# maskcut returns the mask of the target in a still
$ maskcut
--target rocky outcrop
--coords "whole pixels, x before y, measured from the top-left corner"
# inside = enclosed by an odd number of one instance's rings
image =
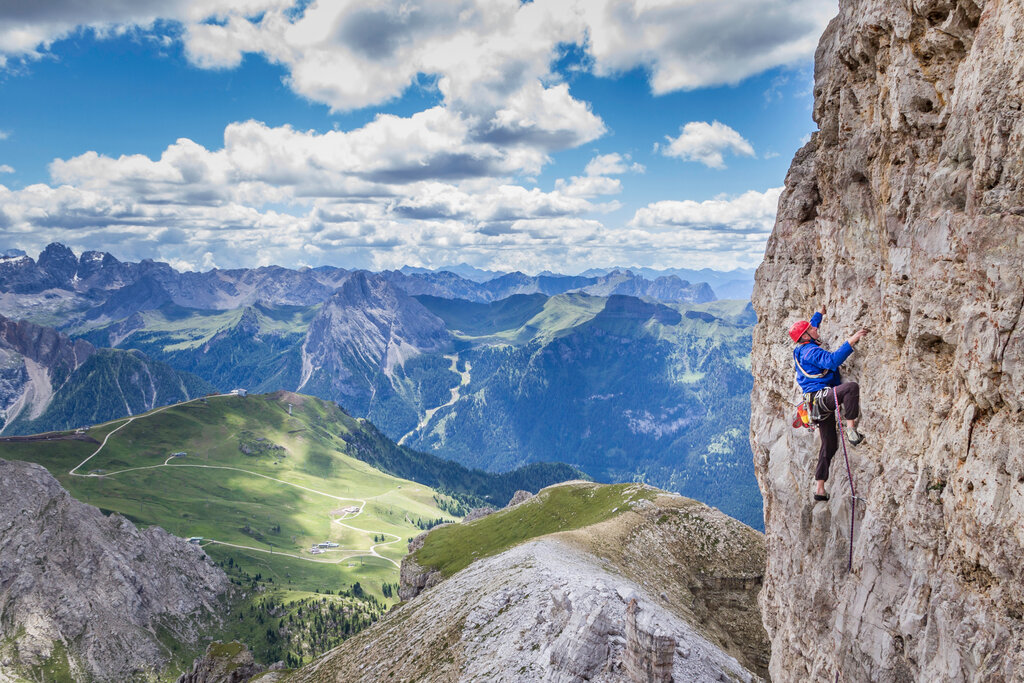
[[[845,681],[1018,681],[1024,665],[1024,327],[1020,324],[1024,297],[1024,102],[1024,6],[1000,0],[917,0],[909,4],[874,0],[843,0],[839,14],[822,37],[816,60],[814,117],[820,128],[793,161],[753,298],[759,321],[754,334],[752,442],[757,473],[764,496],[769,557],[762,602],[766,627],[772,639],[771,673],[776,680]],[[814,505],[810,499],[817,440],[789,427],[795,394],[787,327],[823,303],[829,308],[822,335],[835,345],[861,325],[872,330],[846,366],[846,377],[861,382],[866,442],[850,454],[858,496],[851,533],[851,498],[841,454],[832,467],[831,502]],[[853,566],[847,569],[851,534]]]
[[[191,669],[179,677],[176,683],[243,683],[264,672],[267,668],[256,663],[251,652],[245,644],[235,641],[226,644],[220,641],[215,641],[208,646],[203,656],[195,660]]]
[[[517,490],[509,502],[506,507],[513,507],[530,499],[534,496],[531,492],[523,490]]]
[[[625,628],[626,646],[623,658],[623,667],[627,676],[630,681],[645,681],[649,683],[672,683],[677,644],[676,638],[670,634],[660,632],[645,612],[641,615],[639,604],[636,599],[630,599],[626,609],[626,621]],[[681,654],[690,655],[684,650]]]
[[[424,531],[410,541],[408,547],[408,553],[402,560],[400,568],[399,591],[399,596],[402,601],[408,601],[420,594],[424,590],[434,586],[443,581],[444,577],[440,572],[429,567],[423,567],[414,559],[414,553],[421,548],[429,531]]]
[[[202,633],[219,620],[223,598],[231,585],[227,576],[198,548],[154,526],[141,531],[120,515],[105,516],[99,509],[74,500],[44,468],[34,464],[0,460],[0,613],[0,661],[6,671],[26,671],[43,666],[68,671],[74,680],[120,681],[145,679],[156,674],[167,664],[169,651],[159,638],[169,638],[187,646],[196,644]]]
[[[658,496],[606,521],[574,531],[545,536],[475,562],[395,609],[378,623],[294,674],[288,681],[378,681],[385,680],[610,683],[641,681],[757,681],[766,672],[768,647],[756,603],[765,550],[759,533],[705,506],[677,496]]]

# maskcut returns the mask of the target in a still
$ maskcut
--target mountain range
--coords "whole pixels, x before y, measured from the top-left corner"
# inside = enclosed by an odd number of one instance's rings
[[[276,305],[311,305],[325,300],[353,271],[327,266],[295,270],[276,266],[227,270],[215,269],[202,273],[177,271],[168,264],[147,259],[140,262],[122,262],[107,252],[87,251],[78,256],[63,244],[51,243],[35,260],[17,249],[0,253],[0,313],[13,318],[24,318],[58,327],[116,319],[170,302],[186,307],[204,309],[231,309],[259,302]],[[673,274],[648,279],[628,270],[616,270],[590,276],[544,275],[530,276],[519,272],[503,273],[482,282],[447,271],[394,270],[379,274],[398,288],[412,295],[423,294],[483,302],[498,300],[514,294],[536,293],[557,294],[576,290],[597,295],[623,294],[639,295],[675,302],[705,302],[718,298],[706,282],[690,283]]]
[[[754,480],[745,426],[748,415],[750,329],[756,318],[745,301],[715,301],[708,285],[689,285],[674,275],[651,280],[618,271],[594,277],[506,274],[481,283],[450,273],[348,271],[336,268],[293,270],[278,267],[186,274],[157,262],[123,263],[106,254],[88,252],[78,257],[61,245],[50,245],[36,261],[20,254],[0,261],[0,311],[49,323],[71,343],[108,350],[92,354],[99,359],[130,359],[151,369],[91,397],[100,407],[89,415],[71,414],[64,400],[50,413],[12,424],[6,433],[72,428],[212,391],[297,391],[336,401],[355,416],[366,417],[396,442],[471,466],[501,473],[534,462],[568,462],[600,481],[645,481],[715,505],[755,527],[761,526],[761,502]],[[118,388],[156,399],[141,403],[117,399]],[[149,393],[130,389],[136,382],[149,385]]]

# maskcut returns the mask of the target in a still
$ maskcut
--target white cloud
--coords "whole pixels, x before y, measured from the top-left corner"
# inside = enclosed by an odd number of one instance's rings
[[[620,237],[654,245],[649,236],[657,235],[660,248],[670,251],[682,248],[693,254],[702,254],[710,260],[746,266],[756,265],[761,260],[766,242],[774,224],[779,198],[783,189],[779,187],[760,192],[749,191],[733,198],[721,197],[704,201],[660,201],[638,210]]]
[[[679,227],[695,230],[724,231],[736,234],[769,234],[773,226],[779,198],[783,187],[769,189],[765,192],[749,191],[732,199],[724,197],[698,202],[690,200],[678,201],[674,200],[657,202],[637,211],[630,225],[652,228],[674,228]]]
[[[4,130],[0,130],[0,140],[5,140],[9,138],[10,136],[10,132]],[[1,67],[3,65],[1,64],[0,64]]]
[[[671,0],[593,0],[587,3],[589,53],[593,56],[597,75],[609,75],[643,65],[650,69],[652,90],[659,94],[677,90],[688,90],[711,85],[736,83],[750,75],[811,57],[826,23],[837,13],[837,2],[833,0],[728,0],[702,2]]]
[[[662,154],[688,161],[697,161],[710,168],[725,169],[724,154],[729,153],[736,155],[756,156],[751,144],[732,128],[717,121],[711,123],[695,121],[682,126],[679,137],[665,136],[669,143],[661,148]]]
[[[0,67],[4,66],[3,56],[36,58],[56,41],[71,35],[77,30],[88,29],[100,35],[107,35],[133,27],[150,28],[158,18],[189,23],[228,15],[253,16],[266,11],[285,9],[293,5],[293,0],[106,0],[102,2],[83,2],[79,0],[40,0],[34,1],[0,3]]]
[[[584,172],[587,176],[614,175],[623,174],[627,172],[643,173],[645,170],[644,166],[638,163],[630,163],[630,159],[628,155],[621,155],[617,153],[595,156],[587,165]]]
[[[0,173],[14,173],[15,169],[9,165],[5,164],[1,164],[3,165],[0,165]]]
[[[606,226],[592,216],[619,208],[618,202],[596,203],[622,190],[622,173],[644,171],[623,155],[593,157],[581,175],[557,181],[551,192],[516,185],[514,180],[540,174],[554,152],[592,142],[606,133],[605,122],[551,70],[567,44],[579,46],[586,55],[581,68],[603,76],[644,67],[655,93],[733,82],[775,66],[809,59],[825,23],[836,10],[833,0],[723,0],[717,3],[674,0],[402,0],[313,2],[299,7],[294,0],[113,0],[101,3],[45,0],[34,3],[0,3],[0,69],[11,57],[36,58],[55,41],[84,29],[103,35],[126,30],[151,31],[156,17],[182,23],[167,35],[182,41],[188,59],[202,68],[234,68],[246,54],[258,54],[283,67],[293,92],[341,111],[376,105],[400,97],[414,83],[437,83],[441,104],[408,117],[380,116],[357,130],[319,133],[246,121],[226,127],[223,149],[209,149],[183,138],[156,157],[85,154],[51,164],[53,186],[37,185],[15,191],[0,186],[0,226],[30,250],[53,238],[81,247],[110,249],[122,257],[178,259],[195,267],[330,262],[343,253],[347,262],[371,267],[464,260],[481,265],[561,270],[625,262],[662,266],[707,263],[714,258],[707,245],[716,239],[727,243],[721,259],[748,259],[763,243],[763,228],[775,209],[745,207],[740,198],[725,202],[739,218],[715,223],[729,208],[703,202],[660,202],[640,209],[627,226]],[[681,152],[708,164],[724,164],[724,154],[748,154],[739,138],[707,149],[684,146]]]
[[[640,210],[628,224],[619,228],[589,217],[606,208],[558,189],[550,192],[477,178],[460,184],[432,181],[390,186],[391,196],[317,197],[276,207],[247,205],[222,188],[212,189],[223,201],[167,203],[165,195],[152,202],[147,189],[124,184],[108,186],[104,192],[70,186],[34,185],[17,191],[0,186],[0,220],[9,243],[33,253],[49,242],[57,239],[77,249],[106,249],[125,259],[155,258],[193,269],[279,264],[293,266],[302,263],[388,268],[404,265],[438,265],[460,261],[491,267],[577,272],[597,264],[611,265],[624,262],[654,266],[730,267],[754,265],[760,260],[781,188],[703,202],[658,202]],[[148,178],[162,175],[150,168]]]
[[[294,92],[342,111],[374,105],[400,96],[421,74],[436,77],[447,104],[465,112],[497,111],[529,84],[556,81],[550,66],[564,44],[582,46],[589,57],[588,67],[602,77],[639,67],[648,69],[655,94],[733,82],[771,68],[809,59],[828,20],[836,13],[836,0],[722,0],[715,2],[668,0],[533,0],[381,0],[370,5],[353,0],[298,5],[294,0],[214,0],[120,0],[88,4],[73,0],[0,5],[0,55],[33,55],[83,25],[101,31],[127,26],[149,27],[157,17],[184,23],[185,52],[196,65],[206,68],[229,68],[239,64],[244,53],[257,53],[286,67]]]
[[[631,163],[629,155],[623,155],[616,153],[595,156],[585,167],[583,176],[574,176],[568,181],[561,179],[556,180],[556,189],[566,195],[582,197],[616,194],[622,192],[622,185],[621,180],[607,176],[629,173],[642,173],[646,170],[640,163]],[[619,208],[617,203],[597,207],[603,211],[612,211]]]

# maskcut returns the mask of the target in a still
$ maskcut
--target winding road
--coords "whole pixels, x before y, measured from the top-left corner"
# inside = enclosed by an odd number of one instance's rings
[[[346,524],[342,520],[351,520],[361,515],[367,501],[387,494],[395,489],[364,499],[338,496],[257,472],[229,466],[203,465],[182,463],[178,464],[170,464],[176,457],[171,455],[162,464],[129,468],[112,472],[82,474],[77,471],[102,451],[114,434],[138,419],[143,419],[168,409],[188,404],[202,399],[198,398],[160,408],[143,415],[128,417],[124,423],[107,433],[97,449],[68,472],[69,475],[81,477],[111,477],[129,472],[167,467],[172,468],[186,467],[234,471],[262,478],[336,500],[358,503],[358,510],[354,512],[344,512],[341,517],[331,517],[331,522],[348,529],[363,533],[392,537],[394,540],[373,544],[368,551],[354,548],[337,548],[325,549],[324,553],[353,553],[336,560],[320,559],[289,553],[242,545],[207,538],[202,545],[214,544],[270,554],[285,556],[309,562],[328,564],[338,564],[359,557],[374,557],[385,560],[400,568],[400,563],[377,552],[377,548],[395,544],[403,539],[399,536],[388,532],[363,529]],[[230,396],[230,394],[222,394],[218,396]]]

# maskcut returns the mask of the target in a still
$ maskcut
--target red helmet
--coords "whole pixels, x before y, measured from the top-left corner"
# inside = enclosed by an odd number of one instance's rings
[[[811,326],[809,322],[805,320],[801,320],[794,323],[789,330],[789,335],[794,342],[798,342],[802,336]]]

